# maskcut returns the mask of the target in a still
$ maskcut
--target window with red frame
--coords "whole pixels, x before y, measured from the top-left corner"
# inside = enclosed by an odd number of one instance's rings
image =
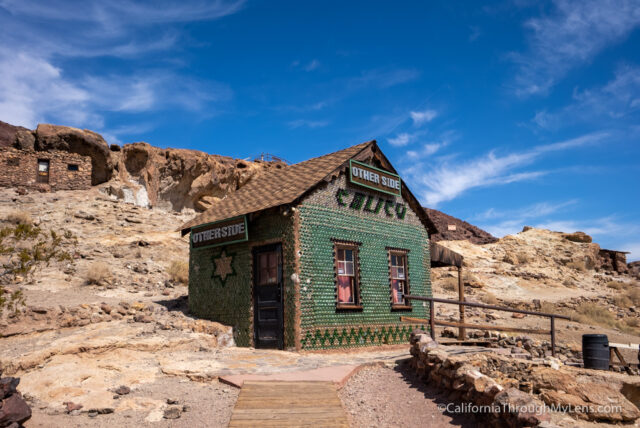
[[[392,305],[402,307],[409,306],[408,301],[403,297],[409,293],[408,273],[407,254],[408,253],[404,252],[389,250],[390,272],[390,280]]]
[[[337,303],[339,307],[359,306],[358,276],[358,247],[354,245],[350,245],[336,244],[335,250],[336,258],[337,298]]]

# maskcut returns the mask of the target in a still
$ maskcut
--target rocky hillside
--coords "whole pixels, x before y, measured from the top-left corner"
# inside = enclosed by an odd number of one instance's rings
[[[432,240],[436,242],[440,241],[461,240],[466,240],[475,244],[484,244],[496,242],[498,240],[489,233],[467,222],[444,213],[435,209],[425,208],[425,209],[438,230],[438,233],[431,236]]]
[[[204,211],[217,199],[232,191],[236,190],[257,173],[266,168],[278,168],[284,165],[278,162],[250,162],[223,156],[211,155],[200,151],[179,149],[161,149],[142,142],[130,144],[109,146],[102,136],[92,131],[57,125],[40,124],[34,131],[0,122],[0,147],[14,147],[19,149],[40,151],[61,150],[88,156],[92,159],[92,185],[100,185],[102,191],[136,205],[146,207],[155,206],[176,211],[187,209]]]

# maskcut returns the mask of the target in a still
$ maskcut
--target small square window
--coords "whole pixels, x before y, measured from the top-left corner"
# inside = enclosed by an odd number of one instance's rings
[[[79,169],[79,168],[78,164],[68,164],[67,167],[68,171],[78,171]]]
[[[6,160],[6,164],[9,166],[19,166],[19,158],[9,158]]]

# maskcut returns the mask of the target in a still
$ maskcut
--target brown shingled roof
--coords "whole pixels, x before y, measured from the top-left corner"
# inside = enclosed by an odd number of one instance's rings
[[[369,146],[375,144],[375,141],[369,141],[342,150],[278,169],[273,169],[260,174],[253,178],[245,185],[236,191],[228,195],[208,210],[186,223],[180,228],[185,235],[191,227],[202,224],[214,222],[286,204],[291,203],[337,168]]]

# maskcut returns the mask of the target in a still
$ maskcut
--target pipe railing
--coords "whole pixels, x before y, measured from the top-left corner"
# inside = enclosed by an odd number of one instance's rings
[[[556,341],[555,326],[555,319],[571,320],[569,316],[531,311],[478,303],[430,297],[404,295],[404,299],[429,302],[429,326],[430,324],[431,337],[435,340],[435,325],[458,327],[461,332],[460,336],[464,337],[462,332],[464,328],[473,328],[483,330],[509,331],[516,332],[526,332],[536,334],[550,334],[552,355],[555,356],[555,345]],[[550,319],[550,330],[541,330],[505,327],[471,324],[462,322],[458,323],[445,321],[439,321],[435,319],[434,303],[454,304],[452,305],[464,306],[529,315],[545,317]],[[400,317],[404,321],[428,321],[409,317]]]

